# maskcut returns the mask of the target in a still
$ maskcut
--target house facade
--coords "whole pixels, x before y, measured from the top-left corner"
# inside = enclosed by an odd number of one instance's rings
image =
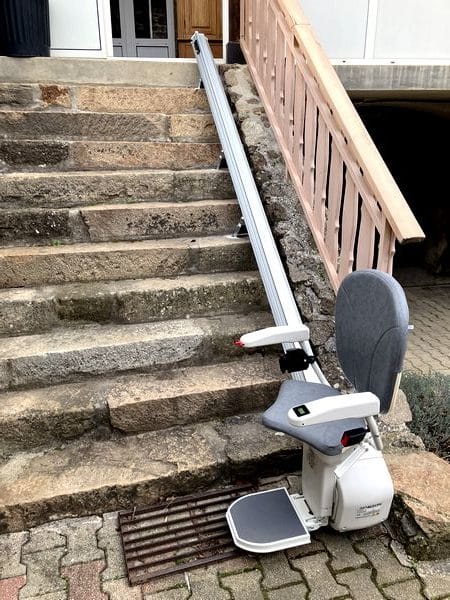
[[[224,48],[230,39],[237,39],[239,2],[235,0],[79,0],[75,3],[71,0],[49,0],[50,18],[51,48],[51,56],[90,57],[106,58],[113,57],[170,59],[179,58],[192,58],[190,38],[194,31],[199,31],[208,36],[214,55],[220,59],[224,54]]]
[[[422,61],[437,62],[450,58],[450,38],[448,31],[450,20],[450,3],[445,0],[299,0],[302,9],[311,23],[315,33],[330,58],[336,61],[347,61],[381,63],[393,61],[408,62]]]
[[[207,35],[216,58],[224,57],[227,43],[239,39],[239,0],[77,0],[49,0],[52,56],[152,58],[192,58],[192,52],[189,40],[193,32],[197,30]],[[450,19],[450,3],[445,0],[302,0],[300,4],[329,57],[337,61],[349,61],[382,63],[392,61],[423,61],[438,62],[450,58],[450,37],[447,32]]]

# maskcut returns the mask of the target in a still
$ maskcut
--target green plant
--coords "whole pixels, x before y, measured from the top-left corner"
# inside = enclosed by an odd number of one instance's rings
[[[450,376],[438,373],[432,373],[425,375],[413,372],[404,372],[402,379],[402,388],[406,395],[413,415],[413,419],[409,426],[412,432],[420,436],[427,449],[450,461]]]

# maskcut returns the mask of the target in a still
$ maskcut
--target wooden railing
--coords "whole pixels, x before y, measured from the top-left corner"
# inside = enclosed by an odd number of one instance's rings
[[[344,276],[354,269],[375,268],[391,273],[396,242],[423,240],[424,234],[364,126],[326,55],[316,40],[309,24],[299,6],[299,0],[241,0],[241,46],[260,96],[284,157],[286,164],[333,287],[336,291]]]

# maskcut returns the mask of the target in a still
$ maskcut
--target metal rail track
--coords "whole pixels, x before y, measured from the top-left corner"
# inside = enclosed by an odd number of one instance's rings
[[[202,83],[205,89],[224,155],[245,223],[272,314],[277,326],[288,325],[293,327],[303,323],[273,237],[235,122],[215,63],[206,36],[197,32],[192,37],[191,41],[197,61]],[[293,379],[326,384],[328,383],[316,360],[306,370],[290,373]],[[284,351],[295,348],[302,348],[308,356],[314,356],[309,342],[283,344]]]

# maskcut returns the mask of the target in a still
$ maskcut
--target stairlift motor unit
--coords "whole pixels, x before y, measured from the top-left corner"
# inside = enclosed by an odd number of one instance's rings
[[[381,452],[373,447],[370,442],[364,442],[346,449],[341,455],[330,457],[305,444],[303,448],[302,494],[290,494],[283,488],[249,494],[233,502],[228,509],[226,516],[234,542],[237,546],[251,552],[266,553],[310,543],[310,532],[327,525],[340,532],[371,527],[386,520],[389,514],[394,492],[392,481]]]
[[[302,494],[289,494],[285,488],[281,488],[247,495],[234,501],[229,508],[226,515],[235,545],[251,552],[267,553],[311,542],[309,532],[327,525],[340,532],[365,528],[378,524],[388,517],[394,493],[392,481],[381,451],[377,447],[370,430],[374,427],[369,419],[380,412],[380,403],[377,397],[369,392],[349,394],[332,395],[291,408],[287,415],[290,425],[301,428],[312,425],[324,427],[325,438],[327,423],[348,418],[367,418],[370,427],[345,432],[340,453],[333,455],[326,454],[303,442],[302,477]],[[296,336],[304,338],[305,331],[288,332],[286,327],[277,333],[277,328],[271,328],[243,336],[242,346],[249,346],[280,342],[280,338],[293,341]]]

